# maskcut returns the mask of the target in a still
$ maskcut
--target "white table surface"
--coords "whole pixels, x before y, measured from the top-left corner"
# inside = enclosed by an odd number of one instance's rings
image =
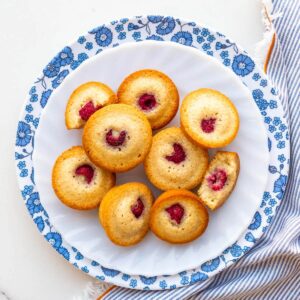
[[[6,294],[10,300],[67,300],[81,295],[87,283],[92,280],[88,275],[76,269],[53,250],[40,234],[28,213],[19,192],[15,174],[14,161],[14,150],[15,134],[18,117],[30,85],[36,78],[47,63],[59,50],[82,34],[95,27],[110,20],[137,15],[152,14],[172,15],[205,24],[227,35],[246,49],[249,53],[253,55],[254,46],[262,37],[263,28],[260,15],[261,5],[259,0],[132,0],[122,1],[110,0],[106,1],[94,0],[77,1],[55,0],[50,1],[28,0],[0,0],[0,57],[1,61],[0,78],[1,93],[0,100],[1,105],[0,114],[0,134],[2,139],[0,145],[0,290],[0,300],[7,299],[2,293]]]

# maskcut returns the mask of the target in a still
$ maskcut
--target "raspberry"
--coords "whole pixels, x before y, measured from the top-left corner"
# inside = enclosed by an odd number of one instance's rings
[[[212,190],[217,191],[221,190],[224,186],[227,180],[227,175],[225,171],[221,169],[216,169],[215,171],[210,174],[207,178],[207,181],[209,186]]]
[[[147,111],[151,110],[152,109],[156,106],[157,103],[155,97],[153,95],[145,93],[139,98],[138,103],[141,109]]]
[[[88,184],[91,183],[92,180],[94,175],[94,170],[91,166],[86,164],[86,165],[79,166],[75,171],[75,174],[78,175],[84,176],[86,181]]]
[[[138,218],[141,216],[144,210],[144,205],[141,199],[139,197],[136,202],[136,203],[131,206],[131,210],[135,217]]]
[[[89,101],[79,110],[79,114],[82,120],[87,121],[91,115],[102,107],[103,106],[99,105],[95,107],[92,101]]]
[[[215,125],[216,119],[214,118],[211,118],[207,119],[202,119],[201,122],[201,126],[202,130],[206,133],[210,133],[214,131],[215,127]]]
[[[176,143],[174,143],[173,146],[174,151],[173,152],[171,155],[164,157],[169,161],[171,161],[177,164],[178,164],[185,160],[186,156],[185,152],[183,148],[180,144]]]
[[[184,214],[184,209],[181,205],[177,203],[165,209],[170,216],[171,220],[173,220],[178,224],[180,224],[183,216]]]
[[[106,135],[106,142],[111,146],[115,147],[120,146],[124,143],[126,136],[126,131],[122,131],[119,133],[110,129],[108,133]]]

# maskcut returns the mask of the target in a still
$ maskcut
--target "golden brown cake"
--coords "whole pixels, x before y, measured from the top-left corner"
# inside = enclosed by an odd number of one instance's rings
[[[192,92],[185,97],[182,104],[180,112],[181,114],[181,126],[190,138],[199,144],[205,147],[210,148],[224,147],[232,141],[237,134],[239,126],[239,118],[238,113],[234,105],[228,97],[217,91],[211,89],[203,88]]]
[[[202,183],[198,191],[198,194],[203,203],[212,210],[214,210],[221,206],[229,197],[236,183],[239,173],[240,164],[239,157],[237,153],[232,152],[218,151],[210,163],[209,167],[205,175]]]
[[[208,166],[209,159],[207,150],[188,139],[184,133],[180,128],[172,127],[161,131],[154,136],[150,151],[145,160],[144,165],[146,174],[150,181],[158,188],[162,190],[175,189],[191,189],[199,185]]]
[[[142,240],[148,231],[149,227],[150,210],[152,205],[153,199],[152,193],[146,185],[136,182],[128,183],[113,188],[106,194],[101,203],[99,211],[99,219],[106,233],[112,242],[121,246],[128,246],[136,244]]]
[[[84,127],[83,138],[83,146],[90,160],[96,165],[104,168],[113,172],[124,172],[134,167],[144,160],[150,149],[152,138],[152,132],[150,124],[144,114],[139,111],[135,108],[129,105],[123,104],[113,104],[103,108],[92,115]]]
[[[52,186],[58,198],[66,205],[72,208],[80,210],[86,210],[96,208],[99,204],[106,193],[115,183],[115,175],[112,173],[96,166],[90,161],[81,146],[75,146],[63,152],[57,159],[53,168],[52,175]]]
[[[152,207],[150,219],[150,227],[153,233],[161,239],[170,243],[186,243],[194,240],[200,236],[206,229],[208,224],[209,218],[208,212],[196,195],[189,191],[180,189],[178,190],[171,190],[164,193],[159,196]]]
[[[117,98],[114,92],[106,85],[100,82],[88,82],[81,85],[73,91],[68,101],[65,113],[65,117],[66,127],[69,129],[75,129],[83,127],[86,122],[93,113],[98,110],[104,106],[117,102]]]
[[[153,129],[157,129],[162,127],[169,123],[175,115],[178,109],[179,99],[179,95],[176,87],[172,80],[165,74],[156,70],[144,69],[130,74],[121,84],[118,90],[117,94],[120,102],[134,106],[146,115]]]

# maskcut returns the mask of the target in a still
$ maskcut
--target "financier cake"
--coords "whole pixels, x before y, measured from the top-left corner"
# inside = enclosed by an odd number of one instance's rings
[[[218,151],[211,162],[207,171],[205,174],[204,179],[198,191],[199,198],[204,202],[204,204],[212,210],[214,210],[221,206],[224,203],[231,193],[236,183],[239,173],[240,163],[238,153],[233,152]]]
[[[114,92],[106,85],[100,82],[88,82],[81,85],[73,91],[68,101],[65,113],[65,117],[66,127],[69,129],[77,129],[83,127],[86,122],[93,113],[103,107],[103,106],[117,102],[117,98]]]
[[[84,127],[83,136],[83,146],[90,160],[96,165],[104,168],[113,172],[124,172],[134,167],[144,160],[150,149],[152,138],[152,132],[150,124],[144,114],[139,111],[135,108],[129,105],[123,104],[114,104],[106,106],[91,116]]]
[[[144,165],[146,174],[151,183],[161,190],[176,189],[191,189],[199,185],[208,166],[209,158],[207,150],[188,139],[184,133],[180,128],[170,127],[161,131],[154,136],[150,151],[145,160]]]
[[[53,188],[58,198],[66,205],[72,208],[80,210],[86,210],[96,208],[99,204],[106,193],[115,183],[115,175],[112,173],[96,166],[90,161],[81,146],[75,146],[63,152],[57,159],[52,171],[52,182]]]
[[[179,99],[179,95],[176,87],[172,80],[165,74],[157,70],[145,69],[130,74],[121,84],[117,92],[118,98],[120,102],[134,106],[146,115],[153,129],[157,129],[162,127],[169,123],[175,115],[178,109]]]
[[[180,114],[181,112],[181,126],[191,139],[204,147],[211,148],[223,147],[230,143],[234,139],[237,134],[239,126],[239,115],[234,105],[228,97],[217,91],[212,89],[203,88],[192,92],[185,97],[182,104]]]
[[[128,183],[112,188],[105,196],[101,203],[99,214],[100,221],[106,233],[112,242],[121,246],[128,246],[133,245],[141,241],[148,231],[149,227],[150,210],[152,205],[153,199],[152,193],[146,185],[136,182]]]
[[[200,236],[207,228],[209,217],[207,210],[202,204],[197,196],[191,192],[186,190],[178,189],[176,190],[170,190],[160,195],[152,206],[150,220],[150,227],[153,233],[161,239],[168,242],[177,244],[182,243],[186,243],[194,240]]]

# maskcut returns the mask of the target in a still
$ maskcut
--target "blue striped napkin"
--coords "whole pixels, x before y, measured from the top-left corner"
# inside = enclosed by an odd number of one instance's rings
[[[286,113],[289,117],[291,137],[291,161],[290,178],[284,199],[277,214],[274,222],[252,250],[243,257],[234,265],[210,279],[200,283],[176,290],[162,291],[143,291],[131,290],[118,287],[113,287],[98,299],[108,300],[115,299],[124,300],[128,299],[167,300],[201,299],[210,300],[236,300],[249,299],[296,300],[300,299],[300,122],[300,101],[299,97],[300,85],[300,48],[299,44],[300,38],[300,17],[299,13],[300,7],[300,0],[274,0],[273,5],[273,12],[281,11],[283,16],[273,21],[276,33],[275,43],[270,58],[267,72],[274,85],[278,88],[281,100]]]

